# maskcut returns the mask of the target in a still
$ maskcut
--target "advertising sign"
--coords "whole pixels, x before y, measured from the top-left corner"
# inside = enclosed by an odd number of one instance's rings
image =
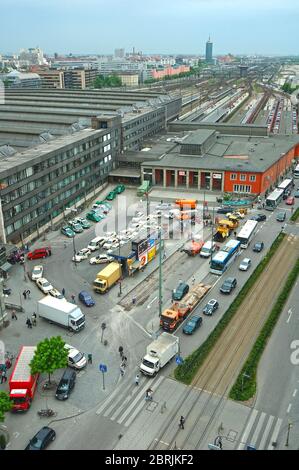
[[[149,262],[155,257],[156,253],[156,248],[155,246],[153,247],[149,250],[147,256],[148,254],[148,262]]]
[[[148,262],[148,258],[147,254],[148,255],[147,251],[143,253],[139,256],[140,265],[139,269],[143,268],[147,263]]]

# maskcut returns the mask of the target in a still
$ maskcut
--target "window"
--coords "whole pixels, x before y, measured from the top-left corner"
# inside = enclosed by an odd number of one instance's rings
[[[241,181],[245,181],[246,179],[246,174],[242,174],[241,173],[240,178]]]
[[[250,181],[255,182],[256,180],[256,175],[250,175]]]
[[[235,174],[231,174],[230,176],[230,180],[236,180],[237,179],[237,175]]]

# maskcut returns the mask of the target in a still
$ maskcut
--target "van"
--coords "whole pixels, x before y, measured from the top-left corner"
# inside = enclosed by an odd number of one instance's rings
[[[27,255],[27,259],[29,260],[42,258],[46,258],[46,257],[51,255],[51,248],[49,247],[45,247],[43,248],[36,249],[33,251],[28,253]]]
[[[64,373],[57,387],[55,397],[59,400],[64,400],[68,398],[71,392],[75,385],[76,378],[76,374],[74,370],[67,368],[64,372]]]
[[[87,248],[91,250],[92,251],[94,251],[102,246],[105,242],[105,238],[103,237],[97,237],[92,240],[91,239],[90,243],[89,243]]]
[[[200,256],[203,257],[210,257],[215,250],[216,246],[215,242],[210,241],[206,241],[208,242],[205,242],[200,252]]]

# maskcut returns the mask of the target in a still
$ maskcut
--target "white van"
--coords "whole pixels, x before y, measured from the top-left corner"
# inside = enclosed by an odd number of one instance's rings
[[[89,245],[88,243],[88,248],[92,251],[94,251],[102,246],[105,242],[106,241],[104,237],[97,237],[90,241]]]
[[[206,257],[207,258],[211,256],[216,247],[216,246],[215,242],[210,241],[206,241],[208,242],[205,242],[200,252],[200,256],[202,257]]]

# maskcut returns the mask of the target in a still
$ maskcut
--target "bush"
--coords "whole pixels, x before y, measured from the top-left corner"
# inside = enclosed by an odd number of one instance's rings
[[[296,210],[290,218],[291,221],[296,221],[299,217],[299,208],[296,209]]]
[[[174,371],[174,375],[176,379],[186,384],[190,384],[196,373],[219,338],[224,330],[227,326],[248,294],[248,293],[260,276],[277,250],[285,236],[285,234],[280,233],[271,246],[267,254],[256,268],[239,293],[209,336],[203,344],[184,360],[183,364],[179,365]]]

